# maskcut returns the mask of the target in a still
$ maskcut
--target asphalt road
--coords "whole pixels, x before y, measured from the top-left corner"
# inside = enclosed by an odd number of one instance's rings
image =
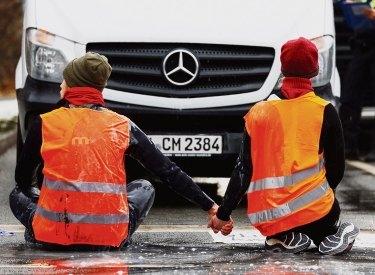
[[[243,203],[233,212],[235,227],[233,234],[227,237],[216,235],[206,228],[207,218],[206,213],[197,207],[185,201],[156,183],[157,187],[155,203],[148,216],[133,237],[133,244],[121,251],[100,253],[52,252],[25,244],[23,237],[23,228],[10,212],[8,204],[8,195],[14,185],[15,147],[11,146],[0,158],[0,228],[9,232],[14,232],[14,236],[0,236],[0,274],[285,274],[289,275],[306,274],[375,274],[375,206],[373,202],[375,195],[375,164],[367,164],[360,162],[348,163],[344,179],[337,190],[337,196],[342,208],[342,220],[348,220],[358,225],[362,229],[350,254],[342,256],[323,256],[318,253],[316,247],[312,244],[307,252],[294,255],[275,253],[265,253],[264,248],[264,238],[249,225],[246,215],[246,207]],[[217,184],[201,184],[208,194],[220,200],[216,195]]]

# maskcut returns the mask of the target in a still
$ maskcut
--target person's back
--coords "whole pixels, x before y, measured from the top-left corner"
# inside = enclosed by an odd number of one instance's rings
[[[342,129],[338,115],[332,104],[316,96],[312,87],[311,79],[319,74],[318,51],[315,45],[303,37],[286,42],[281,48],[281,71],[284,76],[280,92],[269,97],[267,101],[260,102],[253,106],[245,117],[245,129],[241,149],[225,195],[216,215],[211,220],[212,227],[218,230],[229,218],[243,196],[247,192],[248,209],[247,213],[251,223],[266,237],[265,246],[266,251],[281,251],[289,253],[296,253],[306,250],[313,241],[322,254],[331,255],[349,252],[359,231],[358,227],[348,222],[341,223],[339,204],[333,192],[343,177],[345,165]]]
[[[247,196],[252,203],[248,205],[248,215],[252,224],[265,235],[269,236],[307,223],[312,220],[320,218],[327,214],[332,207],[334,196],[326,180],[323,153],[319,154],[319,145],[320,133],[323,123],[323,116],[324,108],[328,103],[311,92],[299,97],[287,100],[273,100],[265,101],[254,106],[245,117],[247,131],[251,137],[253,172]],[[310,208],[300,208],[308,203]],[[266,201],[258,198],[273,198]]]
[[[33,221],[33,225],[35,237],[40,241],[64,245],[77,244],[91,244],[113,246],[119,246],[126,237],[129,218],[129,212],[126,193],[126,179],[124,159],[124,154],[129,145],[129,120],[126,118],[106,109],[96,110],[85,108],[66,108],[62,107],[42,116],[42,131],[43,145],[41,149],[41,154],[44,161],[44,184]],[[70,221],[67,226],[66,220]]]

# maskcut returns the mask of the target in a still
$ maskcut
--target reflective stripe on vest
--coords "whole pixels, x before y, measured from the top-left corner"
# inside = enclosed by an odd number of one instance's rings
[[[128,234],[129,210],[126,191],[126,178],[124,158],[125,152],[129,145],[129,119],[111,111],[107,110],[98,111],[85,108],[61,108],[42,115],[42,140],[41,155],[44,161],[44,182],[42,186],[37,208],[32,224],[35,236],[38,241],[63,245],[80,244],[111,246],[119,246],[126,238]]]
[[[129,220],[129,216],[127,213],[123,214],[86,214],[77,214],[62,212],[51,211],[41,206],[37,206],[36,214],[47,219],[51,221],[62,222],[68,221],[74,223],[106,224],[112,224],[127,223]],[[109,184],[97,183],[86,183],[80,182],[76,183],[72,183],[59,180],[55,180],[45,179],[44,184],[48,189],[53,190],[65,191],[86,192],[90,192],[122,195],[126,195],[126,186],[124,185]]]
[[[274,220],[288,215],[293,212],[308,204],[309,204],[322,197],[326,194],[329,188],[329,185],[327,181],[324,181],[324,183],[307,193],[293,200],[288,203],[275,208],[270,210],[267,210],[251,214],[248,214],[251,224],[255,224],[263,222],[268,221]]]
[[[92,214],[75,214],[63,212],[54,212],[46,209],[40,206],[38,206],[35,213],[40,216],[51,221],[60,222],[78,223],[95,224],[114,224],[127,223],[129,220],[129,214],[104,214],[100,215]]]
[[[271,178],[267,178],[255,181],[250,183],[247,193],[251,193],[266,189],[280,188],[293,185],[302,181],[316,174],[321,171],[324,163],[324,159],[322,157],[319,161],[319,165],[305,170],[300,171],[288,176],[275,177]]]
[[[311,92],[297,98],[285,100],[272,100],[259,102],[252,107],[245,117],[246,130],[251,138],[251,154],[253,169],[252,177],[247,193],[248,208],[247,213],[251,224],[267,237],[312,222],[325,216],[331,209],[334,199],[333,192],[328,183],[325,176],[324,153],[319,154],[319,142],[323,121],[324,108],[329,103]]]
[[[126,194],[126,185],[124,184],[120,185],[116,184],[101,183],[85,182],[78,182],[72,183],[60,180],[56,180],[44,179],[44,183],[48,189],[55,190],[61,190],[81,192],[96,192],[112,194]]]

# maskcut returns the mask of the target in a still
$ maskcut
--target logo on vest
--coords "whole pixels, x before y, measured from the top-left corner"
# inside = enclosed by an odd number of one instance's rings
[[[73,137],[72,140],[72,145],[79,145],[83,144],[85,145],[87,144],[88,146],[89,142],[89,139],[86,137]]]

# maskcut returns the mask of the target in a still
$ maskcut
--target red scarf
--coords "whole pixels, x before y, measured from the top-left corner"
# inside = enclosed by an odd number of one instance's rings
[[[80,106],[86,104],[91,104],[104,106],[104,101],[102,93],[98,90],[94,88],[90,87],[74,87],[69,89],[65,92],[64,97],[69,103],[74,105],[76,106]]]
[[[304,95],[315,90],[312,87],[312,83],[310,79],[295,77],[285,77],[282,83],[281,90],[284,96],[290,99],[296,98]]]

